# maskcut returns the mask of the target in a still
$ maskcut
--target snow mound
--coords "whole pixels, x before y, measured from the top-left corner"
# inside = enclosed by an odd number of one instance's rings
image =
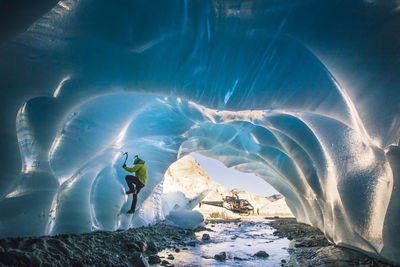
[[[166,221],[169,225],[186,229],[194,229],[202,224],[204,220],[203,216],[200,212],[196,211],[189,210],[179,207],[181,206],[176,205],[170,212],[166,217]]]

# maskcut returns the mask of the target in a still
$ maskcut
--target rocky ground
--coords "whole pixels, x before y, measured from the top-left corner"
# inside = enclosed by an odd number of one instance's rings
[[[374,266],[378,267],[387,266],[396,266],[369,257],[357,251],[350,249],[336,246],[328,242],[321,231],[318,229],[302,223],[298,223],[294,220],[275,220],[268,223],[273,228],[277,229],[273,234],[280,237],[285,237],[292,241],[288,251],[292,258],[287,262],[282,262],[282,266],[324,266],[328,267],[333,266],[341,266],[345,267],[350,266]]]
[[[36,266],[40,265],[45,266],[147,266],[149,264],[159,263],[166,266],[170,265],[167,259],[161,259],[157,255],[158,252],[166,248],[173,249],[177,251],[191,245],[197,241],[194,234],[194,231],[181,229],[169,226],[163,223],[152,226],[113,232],[103,231],[99,231],[81,235],[69,234],[53,236],[18,238],[9,238],[0,240],[0,265],[11,266]]]
[[[202,266],[200,260],[208,260],[212,266],[235,266],[239,262],[241,266],[258,266],[256,262],[271,263],[275,254],[273,246],[269,248],[265,245],[265,250],[259,251],[248,258],[239,258],[236,254],[242,249],[233,237],[242,235],[246,237],[245,241],[253,240],[249,249],[256,247],[256,242],[262,239],[257,231],[244,231],[242,230],[257,228],[264,229],[266,221],[253,222],[227,221],[209,221],[206,228],[202,227],[195,230],[186,230],[169,226],[164,223],[160,223],[153,226],[113,232],[101,231],[78,235],[74,234],[51,236],[0,239],[0,266],[142,266],[174,266],[180,266],[178,257],[197,252],[196,248],[203,246],[211,246],[211,260],[201,254],[198,262],[189,262],[195,266]],[[290,246],[287,250],[290,254],[284,259],[278,257],[277,264],[283,266],[391,266],[395,266],[371,258],[354,250],[335,246],[327,241],[323,234],[317,229],[308,225],[299,223],[292,219],[279,219],[268,221],[267,224],[276,230],[272,233],[272,229],[270,236],[274,236],[291,240]],[[236,253],[233,257],[230,252],[214,252],[214,248],[218,248],[219,236],[214,233],[215,224],[227,225],[223,230],[232,244]],[[202,251],[207,249],[206,247],[202,247]]]

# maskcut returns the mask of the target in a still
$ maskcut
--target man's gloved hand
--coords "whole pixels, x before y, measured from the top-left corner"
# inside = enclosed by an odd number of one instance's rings
[[[125,168],[126,166],[126,164],[122,164],[124,165],[121,167]]]

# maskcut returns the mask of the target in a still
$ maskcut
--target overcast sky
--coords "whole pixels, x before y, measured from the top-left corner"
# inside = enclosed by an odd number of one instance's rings
[[[229,168],[225,167],[222,163],[214,159],[208,158],[196,153],[191,154],[211,178],[218,183],[229,189],[233,189],[236,188],[250,192],[252,192],[260,196],[269,196],[278,193],[272,186],[262,179],[252,174],[239,172],[233,168]]]

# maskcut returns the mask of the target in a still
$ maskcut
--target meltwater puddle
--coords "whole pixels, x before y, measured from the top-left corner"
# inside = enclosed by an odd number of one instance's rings
[[[281,266],[282,259],[287,262],[289,258],[289,254],[287,251],[290,241],[285,238],[280,238],[273,235],[274,229],[267,225],[267,221],[246,221],[242,222],[209,223],[205,226],[208,230],[197,232],[196,235],[198,242],[190,242],[187,247],[181,248],[180,251],[169,249],[163,251],[158,254],[162,259],[166,259],[169,263],[175,266]],[[226,260],[216,260],[213,256],[225,252],[226,256]],[[254,256],[258,251],[265,251],[269,256],[265,258]],[[202,240],[203,234],[208,234],[210,238],[207,240]]]

